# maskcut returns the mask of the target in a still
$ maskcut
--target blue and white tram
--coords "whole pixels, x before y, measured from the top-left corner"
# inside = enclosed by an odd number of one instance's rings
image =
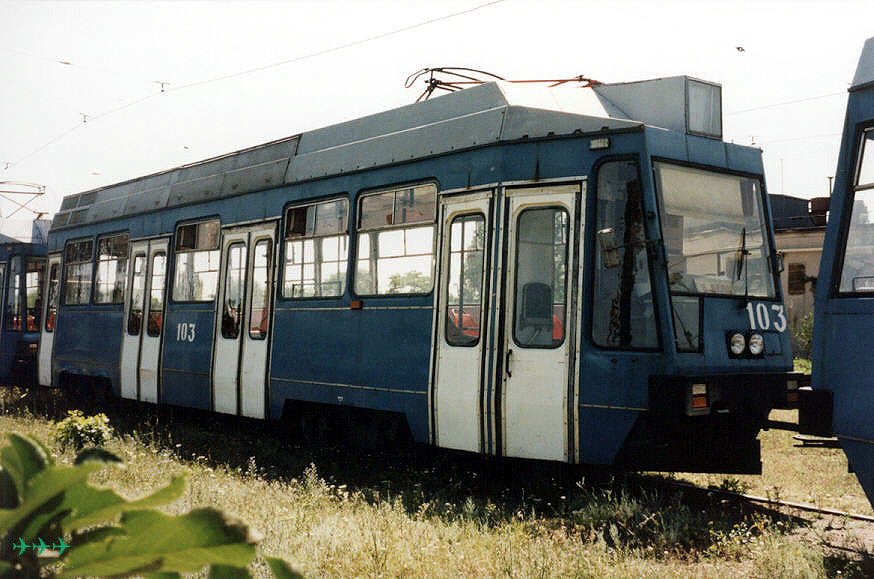
[[[27,386],[33,382],[37,350],[41,327],[43,323],[43,302],[42,298],[46,261],[46,235],[48,231],[48,221],[35,219],[32,223],[21,223],[28,231],[8,231],[0,234],[0,378],[5,384],[16,383]],[[44,322],[50,325],[54,323],[53,318]],[[11,229],[22,229],[14,225]]]
[[[104,383],[119,397],[276,420],[300,403],[326,415],[340,408],[400,417],[416,441],[486,454],[638,468],[730,472],[760,472],[757,434],[772,407],[784,404],[795,384],[759,149],[722,142],[721,87],[685,76],[541,94],[515,86],[492,83],[119,184],[66,197],[50,231],[49,266],[63,273],[48,281],[59,323],[41,334],[40,383],[60,385],[83,379]]]
[[[870,501],[874,503],[874,354],[874,334],[871,329],[874,318],[874,37],[865,43],[849,93],[841,147],[829,209],[829,215],[815,300],[815,310],[812,384],[814,391],[831,392],[833,396],[832,428]],[[815,397],[814,403],[829,398]]]

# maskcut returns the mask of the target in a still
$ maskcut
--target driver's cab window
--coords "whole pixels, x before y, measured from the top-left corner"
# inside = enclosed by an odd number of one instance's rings
[[[596,231],[592,320],[592,339],[598,346],[627,349],[650,349],[659,347],[653,305],[642,202],[642,190],[638,167],[634,160],[608,162],[601,166],[597,174]]]

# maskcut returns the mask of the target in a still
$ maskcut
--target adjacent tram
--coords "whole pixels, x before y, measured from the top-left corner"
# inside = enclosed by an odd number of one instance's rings
[[[815,300],[815,309],[811,408],[809,413],[812,430],[836,435],[869,500],[874,504],[874,361],[874,334],[871,329],[874,318],[874,37],[866,41],[850,90],[834,187],[829,206],[829,215]],[[825,428],[817,418],[825,418]]]
[[[0,377],[4,382],[28,385],[34,382],[38,343],[44,314],[42,297],[46,261],[48,221],[36,219],[32,223],[23,223],[30,230],[17,233],[8,232],[0,234]]]
[[[346,412],[373,418],[372,427],[401,422],[417,442],[492,455],[648,469],[760,473],[758,435],[772,407],[786,404],[798,385],[791,358],[760,150],[722,141],[721,87],[685,76],[561,91],[492,83],[65,198],[51,225],[38,360],[39,382],[44,385],[90,384],[124,398],[276,420],[303,408],[319,418]]]

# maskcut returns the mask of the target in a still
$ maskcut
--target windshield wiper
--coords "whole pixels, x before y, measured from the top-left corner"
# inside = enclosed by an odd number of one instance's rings
[[[738,250],[737,269],[736,279],[739,281],[743,272],[745,280],[744,303],[748,302],[748,268],[744,267],[747,257],[750,253],[746,245],[746,227],[743,227],[741,233],[741,244]]]

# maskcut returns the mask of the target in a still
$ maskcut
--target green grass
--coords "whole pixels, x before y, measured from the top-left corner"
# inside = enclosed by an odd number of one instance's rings
[[[867,560],[857,562],[823,548],[816,534],[789,518],[740,510],[718,502],[692,505],[676,492],[641,487],[637,479],[605,481],[594,473],[584,481],[551,464],[502,461],[418,447],[373,451],[296,439],[283,431],[283,425],[231,419],[209,414],[122,404],[105,409],[116,434],[107,447],[125,460],[126,468],[101,471],[92,480],[134,498],[166,484],[174,474],[187,473],[190,486],[182,499],[167,509],[174,514],[202,506],[215,506],[243,518],[263,535],[261,553],[286,559],[309,577],[517,576],[522,577],[814,577],[860,575],[871,569]],[[751,491],[781,484],[782,497],[805,500],[804,488],[824,485],[823,502],[854,491],[845,477],[822,474],[814,483],[792,483],[792,474],[775,474],[779,469],[805,470],[797,464],[799,453],[823,472],[822,455],[789,448],[783,433],[772,431],[762,435],[768,463],[763,477],[736,477],[751,485]],[[53,401],[48,412],[36,416],[22,409],[16,393],[6,389],[7,409],[0,416],[0,432],[15,430],[40,437],[63,460],[72,460],[72,451],[54,444],[55,421],[64,415],[63,403]],[[710,476],[696,481],[720,485],[728,477]],[[266,574],[264,561],[257,559],[252,572]],[[829,450],[837,465],[840,451]]]

